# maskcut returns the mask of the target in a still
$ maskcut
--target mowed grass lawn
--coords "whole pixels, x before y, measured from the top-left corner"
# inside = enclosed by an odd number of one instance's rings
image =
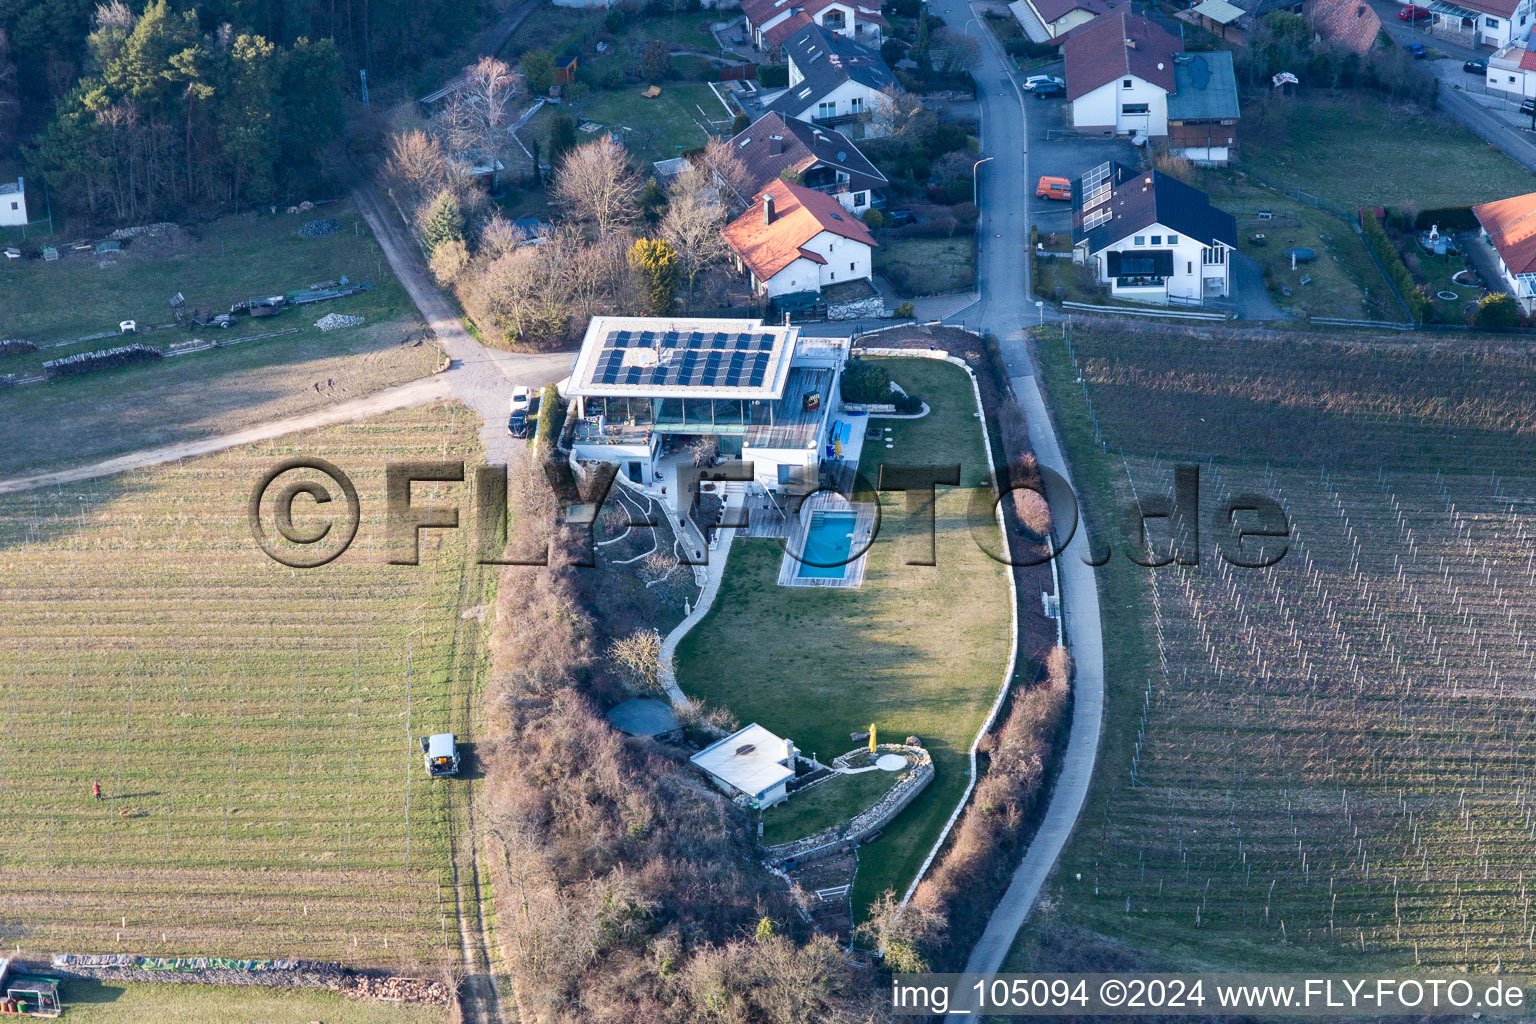
[[[594,140],[613,130],[623,141],[636,167],[643,167],[654,161],[676,157],[684,151],[703,146],[708,138],[704,124],[730,121],[725,109],[707,85],[701,83],[668,81],[660,84],[663,93],[653,100],[641,96],[644,85],[627,86],[614,90],[594,90],[581,99],[565,105],[563,111],[580,122],[584,117],[603,126],[601,131],[590,133],[577,132],[579,144]],[[560,111],[545,107],[523,131],[547,142],[551,122]]]
[[[817,784],[790,799],[763,812],[763,844],[769,846],[789,842],[809,836],[847,820],[872,805],[895,785],[906,772],[886,772],[878,769],[854,774],[836,775]]]
[[[1446,114],[1389,104],[1365,92],[1354,92],[1339,101],[1314,94],[1292,101],[1281,98],[1245,103],[1240,153],[1242,169],[1250,169],[1273,186],[1299,189],[1322,196],[1344,207],[1415,205],[1418,209],[1464,206],[1536,191],[1536,176],[1470,133]]]
[[[678,645],[678,679],[685,692],[733,712],[743,724],[755,721],[827,760],[854,747],[848,735],[875,723],[884,739],[918,735],[934,757],[936,778],[890,827],[880,841],[862,850],[853,899],[860,911],[886,888],[904,891],[966,788],[969,747],[997,693],[1010,653],[1010,596],[1002,566],[980,551],[968,528],[967,505],[973,488],[990,486],[970,378],[960,369],[942,361],[907,358],[887,360],[898,383],[927,400],[934,412],[920,420],[873,420],[874,425],[892,427],[893,448],[867,441],[860,474],[877,481],[880,464],[962,464],[962,488],[939,488],[935,511],[936,566],[908,565],[923,531],[907,521],[903,494],[881,493],[884,522],[868,556],[864,585],[854,590],[779,587],[776,582],[782,555],[779,544],[766,539],[735,542],[720,592],[708,616]]]
[[[58,951],[308,958],[403,965],[433,964],[457,950],[447,833],[450,816],[463,812],[461,783],[425,779],[416,736],[441,731],[473,735],[480,667],[479,619],[461,613],[487,602],[492,579],[472,561],[460,530],[427,537],[419,566],[386,565],[382,493],[385,460],[476,455],[478,420],[460,405],[440,405],[338,426],[126,475],[0,497],[0,804],[6,808],[6,838],[0,862],[0,934],[32,958]],[[272,562],[253,542],[245,506],[257,479],[278,460],[297,454],[324,457],[349,474],[361,496],[361,524],[351,549],[326,567],[301,572]],[[457,499],[460,484],[417,486],[416,503]],[[297,527],[312,530],[312,502],[299,500]]]
[[[79,1024],[139,1024],[146,1021],[196,1021],[200,1024],[264,1024],[320,1020],[328,1024],[445,1024],[449,1019],[448,1007],[355,1000],[333,992],[313,989],[273,989],[256,986],[222,987],[170,983],[140,984],[69,980],[60,991],[66,1007],[66,1019]]]

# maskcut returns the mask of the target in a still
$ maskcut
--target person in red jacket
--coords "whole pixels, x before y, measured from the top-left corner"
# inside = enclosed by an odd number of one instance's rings
[[[102,799],[102,791],[99,782],[93,782],[93,786],[92,788],[94,797],[98,801]]]

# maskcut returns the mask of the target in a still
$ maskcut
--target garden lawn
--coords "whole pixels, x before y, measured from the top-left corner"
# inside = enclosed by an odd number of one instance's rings
[[[470,557],[465,531],[426,531],[418,565],[389,565],[382,497],[386,462],[477,453],[479,419],[460,405],[444,404],[327,428],[113,477],[0,496],[0,687],[0,803],[28,811],[10,816],[0,874],[0,927],[24,956],[111,949],[169,956],[287,957],[404,965],[435,965],[458,957],[449,835],[467,812],[461,783],[425,779],[416,736],[445,730],[474,739],[483,660],[479,617],[462,613],[490,601],[494,577]],[[297,453],[325,458],[350,475],[361,498],[361,523],[351,549],[323,568],[300,572],[275,563],[253,543],[246,507],[252,487],[270,466]],[[462,504],[462,484],[423,488],[415,503]],[[295,503],[299,531],[315,530],[315,503]],[[189,1013],[156,1019],[212,1019]]]
[[[854,747],[848,735],[874,723],[884,738],[918,735],[934,757],[935,781],[887,828],[883,840],[862,851],[853,897],[859,912],[884,889],[904,892],[967,786],[968,749],[1000,687],[1010,651],[1010,594],[1003,568],[980,550],[968,527],[967,506],[973,488],[988,486],[989,479],[970,380],[964,371],[940,360],[886,359],[897,382],[923,398],[934,411],[919,420],[872,420],[874,426],[892,426],[893,448],[866,441],[860,473],[877,481],[881,462],[909,465],[960,463],[962,488],[940,488],[935,506],[935,566],[905,564],[923,549],[926,533],[910,527],[902,493],[881,493],[884,523],[869,553],[863,586],[852,590],[780,587],[776,581],[783,554],[778,542],[740,539],[733,544],[721,589],[709,614],[678,646],[677,675],[684,692],[790,738],[825,761]],[[980,529],[995,544],[993,519]]]
[[[975,284],[975,239],[971,233],[960,233],[951,238],[880,238],[878,247],[874,251],[874,272],[886,277],[904,298],[972,289]]]
[[[679,156],[684,151],[704,146],[709,135],[704,126],[711,121],[730,121],[725,109],[706,84],[667,81],[660,84],[661,95],[653,100],[642,97],[643,84],[615,90],[596,90],[570,106],[570,113],[578,119],[585,118],[598,122],[605,131],[616,130],[638,165]],[[578,142],[600,137],[601,133],[578,133]]]
[[[1344,207],[1413,205],[1419,209],[1467,206],[1536,190],[1536,177],[1442,113],[1391,105],[1367,92],[1357,91],[1340,101],[1312,94],[1297,100],[1245,100],[1241,145],[1241,166],[1271,185],[1318,194]]]
[[[337,993],[318,989],[280,989],[257,986],[221,987],[173,983],[143,984],[68,980],[61,989],[67,1019],[74,1024],[138,1024],[145,1021],[196,1021],[200,1024],[268,1024],[275,1021],[323,1021],[327,1024],[446,1024],[450,1017],[448,1007],[350,999]]]
[[[906,772],[887,772],[878,769],[855,774],[835,775],[763,812],[763,844],[769,846],[790,842],[812,835],[845,821],[871,806],[893,786]]]

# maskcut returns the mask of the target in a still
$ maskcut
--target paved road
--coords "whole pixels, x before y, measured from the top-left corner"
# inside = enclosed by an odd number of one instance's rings
[[[982,220],[979,232],[978,274],[980,322],[997,336],[1010,372],[1010,383],[1029,424],[1032,446],[1039,461],[1070,482],[1071,472],[1046,405],[1025,328],[1038,320],[1028,278],[1027,246],[1032,192],[1029,163],[1031,141],[1025,113],[1048,101],[1024,100],[997,44],[984,27],[971,20],[975,12],[955,0],[936,0],[934,8],[948,23],[983,38],[981,63],[976,73],[980,91],[983,153],[996,158],[982,168]],[[1061,770],[1042,824],[966,965],[966,971],[997,971],[1073,829],[1085,800],[1099,746],[1104,702],[1103,646],[1097,586],[1093,570],[1082,560],[1088,545],[1087,528],[1079,527],[1060,559],[1065,620],[1075,664],[1073,718]]]

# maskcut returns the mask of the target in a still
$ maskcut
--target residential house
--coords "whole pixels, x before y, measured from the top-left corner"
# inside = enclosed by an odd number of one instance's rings
[[[1532,49],[1532,42],[1528,37],[1502,47],[1487,59],[1486,86],[1491,91],[1503,92],[1513,97],[1527,98],[1536,96],[1536,50]]]
[[[1536,312],[1536,192],[1474,206],[1473,213],[1481,226],[1483,239],[1491,246],[1497,256],[1497,267],[1504,283],[1527,313]]]
[[[698,442],[713,439],[720,456],[752,465],[752,481],[723,481],[718,492],[728,510],[747,506],[754,518],[819,488],[823,455],[829,445],[839,376],[849,353],[846,339],[802,338],[796,325],[769,326],[759,319],[661,318],[598,316],[590,322],[564,393],[576,403],[571,457],[578,462],[614,463],[628,480],[678,514],[690,513],[697,491],[716,484],[689,485]]]
[[[1172,54],[1175,88],[1166,98],[1168,131],[1167,145],[1174,153],[1202,166],[1227,166],[1237,144],[1237,123],[1240,113],[1232,52],[1224,50],[1202,52],[1179,52]]]
[[[17,181],[0,183],[0,226],[24,226],[29,222],[26,201],[24,178],[18,177]]]
[[[1365,0],[1307,0],[1303,14],[1317,36],[1326,42],[1364,56],[1375,46],[1381,29],[1380,19]]]
[[[1484,47],[1498,51],[1529,36],[1536,13],[1536,0],[1455,0],[1433,0],[1427,5],[1433,15],[1428,29],[1433,34],[1462,45]]]
[[[787,783],[794,778],[798,752],[793,742],[779,737],[757,724],[753,724],[705,748],[691,758],[691,762],[705,773],[715,785],[737,801],[750,807],[767,808],[787,799]]]
[[[830,196],[810,188],[775,179],[759,193],[750,209],[721,229],[739,269],[749,274],[754,294],[767,298],[778,298],[799,293],[818,293],[835,284],[856,281],[868,282],[872,273],[872,251],[876,244],[867,226]]]
[[[1034,42],[1047,42],[1060,38],[1073,29],[1086,24],[1121,5],[1126,0],[1016,0],[1009,8]]]
[[[1096,280],[1108,286],[1112,297],[1146,302],[1195,304],[1230,294],[1232,257],[1238,240],[1233,216],[1212,206],[1205,193],[1157,171],[1138,172],[1109,161],[1085,174],[1074,193],[1073,262],[1091,267]]]
[[[741,197],[744,203],[787,172],[794,174],[805,187],[833,196],[846,211],[861,216],[879,200],[879,192],[890,184],[887,179],[840,131],[770,112],[760,117],[730,141],[732,148],[752,178],[752,195]]]
[[[783,49],[789,68],[788,87],[766,101],[765,109],[784,116],[827,126],[858,125],[865,136],[873,133],[868,123],[885,90],[895,85],[894,76],[875,51],[814,25],[807,25],[786,39]]]
[[[813,24],[848,39],[878,49],[883,39],[883,31],[889,24],[881,12],[881,4],[875,0],[744,0],[742,7],[749,29],[753,45],[758,49],[769,53],[777,53],[787,39],[801,28]]]
[[[1126,9],[1114,11],[1070,33],[1065,39],[1066,83],[1074,127],[1080,131],[1132,136],[1136,140],[1164,143],[1180,155],[1201,164],[1226,165],[1237,144],[1237,124],[1240,114],[1234,67],[1230,51],[1183,51],[1177,38],[1157,24]]]
[[[1167,95],[1174,90],[1173,54],[1182,48],[1179,40],[1157,24],[1122,7],[1069,34],[1064,43],[1066,89],[1075,129],[1154,138],[1167,136]]]

